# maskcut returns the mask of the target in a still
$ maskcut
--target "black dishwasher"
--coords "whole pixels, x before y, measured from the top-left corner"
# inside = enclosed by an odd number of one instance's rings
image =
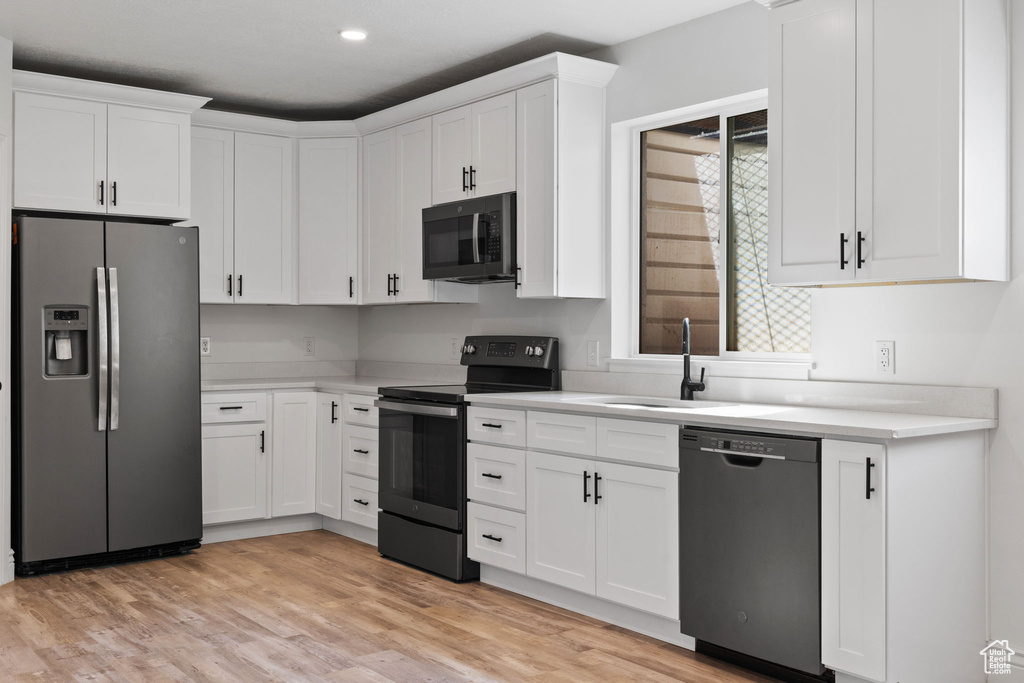
[[[697,639],[697,651],[732,659],[756,669],[762,664],[775,675],[785,674],[770,667],[776,665],[817,677],[825,672],[820,655],[820,440],[803,438],[683,427],[680,440],[680,631]]]

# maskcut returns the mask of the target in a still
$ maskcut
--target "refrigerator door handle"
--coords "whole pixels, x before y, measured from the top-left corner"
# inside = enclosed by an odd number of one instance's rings
[[[110,382],[111,386],[110,413],[110,431],[118,430],[119,418],[119,306],[117,276],[117,268],[109,268],[109,282],[111,306],[110,320],[111,342]]]
[[[96,270],[97,287],[98,333],[99,368],[98,373],[98,431],[107,431],[107,389],[108,367],[107,328],[108,324],[107,315],[107,293],[105,268],[99,266]]]

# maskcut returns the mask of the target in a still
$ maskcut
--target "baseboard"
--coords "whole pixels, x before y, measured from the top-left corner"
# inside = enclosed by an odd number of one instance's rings
[[[695,649],[695,639],[681,633],[679,621],[648,613],[526,576],[498,568],[481,565],[481,582],[485,583],[594,618],[691,650]]]
[[[378,543],[378,534],[377,530],[342,520],[337,520],[323,516],[323,529],[334,533],[340,535],[377,547]]]
[[[270,519],[264,519],[204,526],[202,542],[205,544],[290,533],[319,529],[323,528],[323,516],[316,514],[306,514]]]

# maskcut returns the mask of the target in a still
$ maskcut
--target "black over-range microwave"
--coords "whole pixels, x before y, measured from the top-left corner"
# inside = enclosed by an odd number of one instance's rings
[[[481,283],[514,280],[516,275],[516,193],[506,193],[491,196],[466,199],[423,209],[423,278],[466,283]]]

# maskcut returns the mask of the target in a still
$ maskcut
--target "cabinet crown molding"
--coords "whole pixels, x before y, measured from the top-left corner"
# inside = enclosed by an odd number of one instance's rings
[[[563,53],[555,52],[550,54],[468,81],[357,119],[354,122],[360,134],[364,135],[421,118],[553,78],[599,87],[606,86],[617,70],[618,65]]]
[[[211,98],[147,89],[19,70],[13,70],[13,91],[18,92],[30,92],[39,94],[90,100],[110,104],[154,108],[164,110],[191,114],[209,102]]]
[[[194,112],[192,119],[192,124],[212,128],[219,128],[233,131],[282,136],[296,138],[339,137],[356,137],[360,134],[353,121],[319,121],[299,122],[245,114],[206,109]]]

